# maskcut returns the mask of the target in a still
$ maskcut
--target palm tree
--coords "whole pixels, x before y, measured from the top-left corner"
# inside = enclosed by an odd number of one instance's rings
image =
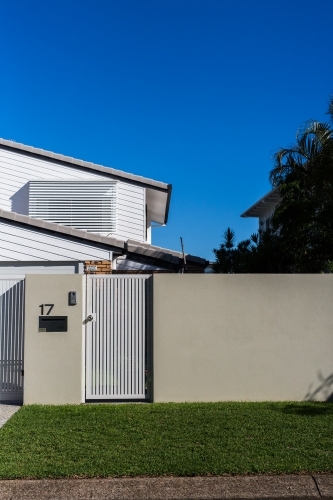
[[[310,182],[316,181],[325,182],[333,176],[332,159],[333,161],[333,130],[330,124],[311,120],[306,122],[304,127],[299,130],[296,136],[296,142],[295,146],[280,149],[274,156],[274,166],[270,174],[270,180],[273,186],[279,186],[288,181],[289,175],[300,175],[308,178]],[[328,107],[328,111],[333,125],[333,96],[331,96]]]
[[[327,269],[333,258],[333,130],[330,124],[312,120],[307,122],[303,128],[298,131],[295,145],[289,148],[282,148],[274,156],[274,166],[270,174],[270,182],[278,188],[282,198],[272,218],[272,226],[285,241],[289,249],[295,256],[298,270],[302,272],[319,272]],[[329,100],[328,112],[333,125],[333,96]]]

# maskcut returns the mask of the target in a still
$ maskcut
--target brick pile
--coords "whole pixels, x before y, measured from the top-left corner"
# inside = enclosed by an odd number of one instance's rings
[[[84,264],[84,273],[87,274],[97,275],[100,274],[112,274],[112,262],[108,260],[105,260],[101,261],[85,261]],[[96,267],[96,270],[90,270],[88,266],[92,266]]]

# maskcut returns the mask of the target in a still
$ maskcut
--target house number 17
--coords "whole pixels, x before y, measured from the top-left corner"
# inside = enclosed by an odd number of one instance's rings
[[[46,313],[46,315],[49,315],[52,310],[54,306],[54,304],[42,304],[39,306],[41,309],[41,314],[43,317],[44,313],[45,308],[44,310],[44,308],[50,307],[49,308]]]

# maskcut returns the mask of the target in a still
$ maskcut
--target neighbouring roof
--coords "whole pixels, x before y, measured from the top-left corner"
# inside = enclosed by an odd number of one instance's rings
[[[126,240],[111,236],[107,236],[78,229],[24,215],[0,209],[0,218],[7,222],[10,222],[28,227],[31,229],[48,232],[62,236],[71,237],[91,243],[110,247],[110,250],[117,251],[122,254],[127,254],[134,255],[153,260],[174,266],[179,266],[183,259],[182,253],[132,240]],[[200,267],[205,268],[208,263],[205,259],[185,253],[187,262]]]
[[[182,252],[179,252],[152,245],[147,244],[138,242],[134,240],[127,240],[126,244],[128,252],[154,258],[168,262],[178,263],[183,260],[183,256]],[[200,267],[206,267],[208,263],[205,259],[189,254],[185,254],[186,262],[196,265]]]
[[[48,151],[43,149],[37,148],[12,141],[0,138],[0,148],[4,149],[8,149],[15,152],[49,160],[70,166],[107,175],[113,178],[144,187],[148,190],[146,199],[157,205],[159,210],[163,212],[163,219],[156,218],[156,222],[167,223],[171,195],[172,185],[162,182],[140,176],[124,172],[110,167],[106,167],[101,165]],[[158,198],[158,196],[154,196],[154,191],[166,194],[163,198]]]
[[[278,191],[278,188],[275,188],[272,190],[259,200],[243,213],[242,212],[241,217],[259,217],[265,213],[266,213],[268,209],[272,207],[274,208],[282,199]]]

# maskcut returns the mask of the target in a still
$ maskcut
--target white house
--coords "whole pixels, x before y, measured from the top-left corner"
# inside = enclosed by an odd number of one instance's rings
[[[267,229],[268,220],[273,214],[277,205],[282,199],[279,193],[277,188],[276,187],[260,199],[243,213],[242,212],[241,217],[247,218],[248,217],[257,217],[259,220],[259,229],[263,230]]]
[[[68,273],[137,271],[165,271],[178,272],[183,266],[183,254],[179,252],[153,246],[151,239],[152,224],[167,224],[172,185],[143,177],[6,140],[0,138],[0,275],[35,273]],[[186,255],[186,263],[189,269],[202,273],[208,262],[199,257]]]

